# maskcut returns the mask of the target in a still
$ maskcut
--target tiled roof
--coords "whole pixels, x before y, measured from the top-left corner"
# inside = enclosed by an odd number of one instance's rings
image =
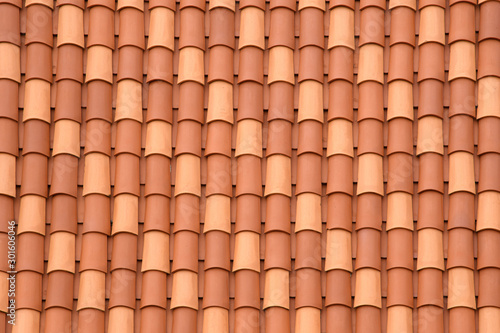
[[[171,332],[176,333],[302,333],[337,332],[500,333],[500,2],[496,0],[360,0],[270,0],[209,0],[117,0],[0,0],[0,245],[0,331],[19,333]],[[9,221],[16,221],[16,236],[9,236]],[[9,251],[16,253],[16,266],[9,266]],[[11,295],[10,271],[15,277],[15,296]],[[9,298],[15,300],[15,312],[9,308]]]

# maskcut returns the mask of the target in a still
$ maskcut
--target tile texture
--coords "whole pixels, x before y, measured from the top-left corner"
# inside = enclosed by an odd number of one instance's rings
[[[9,325],[8,251],[0,254],[0,332],[55,332],[287,333],[351,332],[500,333],[500,15],[499,0],[329,0],[239,0],[149,0],[0,0],[0,245],[7,250],[9,221],[16,220],[16,326]]]

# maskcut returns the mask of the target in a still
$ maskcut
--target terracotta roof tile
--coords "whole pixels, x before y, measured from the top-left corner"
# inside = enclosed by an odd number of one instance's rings
[[[500,241],[500,93],[498,1],[392,0],[333,1],[303,0],[242,1],[212,0],[151,1],[39,0],[22,2],[0,1],[0,168],[5,176],[0,183],[0,217],[17,222],[16,327],[7,323],[8,285],[0,282],[0,325],[5,331],[174,332],[403,332],[410,331],[441,332],[499,331],[500,302],[498,245]],[[0,277],[9,274],[8,252],[1,252]],[[7,246],[9,228],[6,222],[0,223],[0,243]]]

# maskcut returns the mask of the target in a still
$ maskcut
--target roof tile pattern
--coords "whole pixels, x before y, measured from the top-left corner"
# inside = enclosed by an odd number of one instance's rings
[[[10,243],[8,220],[16,222],[16,264],[10,267],[6,250],[0,254],[0,332],[33,332],[312,333],[327,332],[399,333],[500,332],[500,2],[496,0],[329,0],[242,0],[238,2],[223,0],[87,0],[0,0],[0,172],[0,242],[5,250]],[[16,301],[16,326],[9,324],[9,298]],[[8,296],[12,271],[16,271],[15,297]]]

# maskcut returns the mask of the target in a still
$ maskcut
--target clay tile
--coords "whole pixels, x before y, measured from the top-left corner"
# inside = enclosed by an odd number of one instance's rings
[[[46,6],[51,9],[55,8],[54,7],[54,3],[52,1],[46,0],[27,0],[25,6],[28,7],[34,5],[39,5]]]
[[[388,172],[387,177],[388,179],[386,192],[391,193],[397,191],[401,191],[412,194],[413,192],[413,187],[412,156],[404,153],[396,153],[388,156]]]
[[[419,271],[418,278],[418,287],[417,308],[425,305],[434,305],[439,307],[443,307],[442,273],[440,270],[434,269],[425,269]]]
[[[309,230],[304,230],[296,233],[296,248],[295,269],[297,270],[306,268],[310,268],[315,269],[319,271],[321,270],[321,234],[317,232]]]
[[[38,233],[44,236],[45,232],[46,210],[46,200],[44,197],[37,195],[26,195],[21,198],[21,202],[19,206],[19,213],[18,234],[21,234],[25,232],[29,232]]]
[[[204,115],[203,108],[204,98],[203,100],[204,92],[204,86],[196,82],[188,81],[180,85],[179,98],[179,111],[177,120],[179,123],[184,120],[192,120],[197,122],[201,124],[204,123]]]
[[[417,148],[416,152],[418,156],[425,153],[434,153],[442,155],[444,151],[443,142],[443,136],[442,121],[439,117],[427,116],[419,119],[418,123],[417,144]]]
[[[144,239],[143,256],[141,272],[145,272],[153,270],[160,271],[166,273],[170,273],[169,242],[169,235],[161,231],[151,231],[144,233]]]
[[[272,8],[273,4],[276,5],[273,0],[271,4],[271,13],[270,30],[268,44],[268,48],[272,48],[276,46],[284,46],[294,50],[295,44],[293,31],[294,27],[294,21],[295,1],[293,4],[293,9],[288,7],[277,7],[274,9]]]
[[[299,72],[298,83],[307,80],[314,80],[322,84],[323,84],[323,78],[324,74],[323,61],[324,57],[323,53],[323,49],[315,46],[311,46],[309,47],[305,47],[300,50],[299,65]]]
[[[449,187],[448,185],[449,194],[454,193],[460,191],[466,191],[475,194],[474,162],[474,158],[472,154],[465,152],[457,152],[449,155]]]
[[[245,8],[248,7],[252,7],[261,8],[259,9],[265,10],[265,1],[263,0],[242,0],[239,6],[240,10]]]
[[[84,221],[83,232],[99,232],[108,235],[110,232],[110,198],[104,195],[96,194],[91,194],[86,196],[85,195],[84,205],[85,203],[84,217]]]
[[[461,2],[454,5],[450,7],[450,21],[449,36],[448,43],[452,43],[458,41],[468,41],[475,44],[475,5],[469,3]]]
[[[43,252],[43,248],[44,236],[33,232],[28,232],[20,234],[18,237],[17,248],[18,253],[16,264],[16,270],[20,272],[25,271],[31,271],[37,273],[42,273],[44,270]],[[20,283],[19,279],[17,282]]]
[[[215,154],[208,157],[207,166],[207,178],[206,195],[217,194],[224,194],[222,195],[232,196],[231,175],[231,161],[229,157],[223,156],[219,154]]]
[[[119,269],[111,273],[111,281],[109,301],[109,322],[110,331],[112,331],[113,324],[125,328],[124,322],[128,322],[121,315],[114,318],[113,314],[114,310],[130,310],[135,308],[135,288],[136,276],[135,272],[127,269]],[[117,307],[116,309],[112,308]]]
[[[225,122],[219,122],[214,122],[209,125],[206,148],[205,151],[205,156],[209,156],[212,154],[221,154],[231,158],[231,125]],[[230,161],[227,162],[229,169],[225,170],[212,170],[217,174],[221,172],[228,172],[230,175]],[[225,180],[228,175],[219,174],[216,178],[220,181]],[[224,162],[222,165],[217,163],[212,165],[214,167],[222,167],[226,165],[226,162],[224,158]]]
[[[290,198],[283,195],[269,195],[267,198],[266,212],[265,221],[265,231],[266,233],[274,231],[280,231],[289,234],[291,230],[290,220],[291,222],[290,213],[291,215]],[[275,236],[280,239],[283,236]]]
[[[418,192],[420,193],[427,190],[433,190],[438,192],[443,193],[444,189],[443,178],[443,174],[441,170],[443,170],[443,160],[441,155],[433,153],[428,153],[420,155],[419,164],[419,171],[420,173],[418,185]]]
[[[358,177],[357,194],[360,195],[366,193],[375,193],[384,196],[383,181],[383,177],[382,156],[372,153],[368,153],[362,155],[358,157]]]
[[[281,328],[282,330],[290,327],[288,311],[289,307],[289,272],[283,269],[271,269],[266,271],[264,297],[263,307],[266,311],[266,330],[273,328],[278,329],[272,331],[279,332]],[[279,327],[275,327],[278,325],[282,325]],[[282,311],[275,311],[279,309]]]
[[[118,40],[118,47],[120,48],[124,46],[134,46],[141,49],[145,49],[144,32],[144,13],[133,8],[126,7],[120,11],[120,34]]]
[[[86,82],[88,83],[94,80],[102,80],[107,82],[111,84],[113,83],[112,60],[112,50],[104,46],[96,45],[88,48],[87,57],[86,78]]]
[[[16,319],[21,320],[22,318],[18,313],[19,310],[24,309],[31,309],[40,312],[42,311],[42,274],[37,272],[27,271],[20,272],[18,267],[18,272],[16,276],[16,284],[18,287],[16,291]],[[33,329],[35,326],[33,324]]]
[[[218,231],[225,232],[230,235],[231,231],[231,198],[228,196],[220,194],[215,195],[211,195],[206,198],[205,218],[203,230],[204,233],[208,233],[210,231]]]
[[[175,203],[174,232],[186,230],[191,231],[198,233],[200,228],[199,224],[200,218],[199,216],[200,212],[199,201],[199,197],[194,195],[186,194],[175,198]]]
[[[10,80],[0,80],[0,107],[2,111],[1,115],[3,119],[4,118],[8,118],[13,120],[17,122],[19,117],[18,109],[19,93],[19,87],[18,83]]]
[[[420,11],[420,23],[419,40],[418,44],[421,45],[425,43],[433,42],[445,45],[445,15],[444,8],[434,5],[423,7],[421,2],[419,3]]]
[[[0,64],[0,79],[10,79],[19,83],[21,81],[20,64],[20,49],[18,46],[8,43],[0,42],[0,54],[3,60]]]
[[[132,46],[122,46],[119,51],[119,56],[118,73],[117,80],[130,79],[138,81],[140,83],[142,83],[143,77],[143,68],[142,64],[143,54],[142,50],[136,47]],[[148,71],[151,66],[148,66]],[[165,57],[167,61],[169,59]]]
[[[63,119],[56,122],[54,133],[54,139],[53,150],[52,155],[55,156],[61,154],[69,154],[79,158],[80,154],[80,126],[77,122],[70,120]]]
[[[304,153],[297,161],[297,178],[296,195],[307,192],[316,194],[321,195],[321,157],[316,154],[310,153]]]
[[[427,80],[420,82],[419,86],[418,111],[418,118],[431,115],[442,118],[443,116],[443,83],[436,80]]]
[[[243,155],[238,157],[237,170],[237,177],[236,196],[243,194],[252,194],[260,196],[262,195],[261,169],[260,162],[260,158],[254,155]]]
[[[108,326],[110,331],[121,331],[125,330],[129,327],[129,323],[133,322],[134,318],[134,310],[135,306],[132,302],[132,297],[129,296],[128,299],[123,302],[115,303],[117,304],[112,306],[118,306],[112,310],[110,306],[109,315],[109,322]],[[126,303],[131,303],[128,307]]]
[[[139,157],[133,155],[128,153],[126,153],[115,156],[116,161],[115,182],[114,194],[116,195],[124,193],[127,193],[139,196],[140,191],[139,186]]]
[[[0,6],[0,42],[5,42],[14,44],[20,46],[21,42],[20,33],[20,25],[19,23],[20,11],[18,7],[8,4],[2,3]]]
[[[294,119],[293,111],[294,107],[293,104],[294,100],[293,93],[294,86],[285,82],[276,82],[269,86],[269,104],[268,115],[267,119],[270,125],[272,120],[283,119],[291,123],[292,123]],[[270,142],[268,139],[268,146]]]
[[[166,82],[162,81],[154,81],[149,83],[148,90],[148,107],[147,114],[146,118],[147,122],[158,120],[165,121],[172,124],[172,85]]]
[[[471,308],[459,307],[454,307],[452,311],[449,311],[449,324],[450,330],[458,330],[471,331],[475,330],[476,325],[475,318],[475,309]]]
[[[472,154],[474,153],[473,126],[473,118],[466,115],[458,115],[450,118],[450,124],[448,153],[451,154],[455,152],[468,152]]]
[[[119,122],[117,126],[115,154],[116,156],[123,153],[128,153],[136,155],[139,158],[141,154],[141,124],[134,120],[124,119]]]
[[[262,157],[262,123],[256,120],[250,119],[243,119],[238,122],[237,129],[236,148],[235,152],[235,156],[238,157],[242,155],[253,155],[258,157]]]
[[[205,263],[204,267],[206,271],[213,268],[220,268],[224,270],[229,271],[230,269],[229,246],[229,234],[225,232],[221,231],[213,230],[215,231],[210,231],[205,234]]]
[[[412,230],[404,229],[400,228],[390,229],[390,231],[388,234],[388,246],[387,269],[400,268],[406,268],[410,273],[413,269],[413,244],[412,237],[413,233]],[[360,234],[358,231],[358,238]],[[411,273],[410,275],[410,282],[411,280]]]
[[[391,46],[398,43],[405,43],[414,46],[415,44],[415,11],[410,8],[405,6],[406,7],[395,7],[391,12],[391,20],[390,43]],[[394,1],[391,1],[392,4]],[[415,4],[415,1],[412,2]]]
[[[387,205],[387,218],[386,231],[395,230],[399,228],[406,229],[412,231],[413,229],[413,202],[413,198],[411,194],[403,192],[396,192],[388,194]]]
[[[42,5],[35,4],[27,7],[26,18],[27,25],[26,28],[26,34],[25,45],[28,45],[32,43],[42,43],[49,47],[49,51],[53,45],[52,24],[52,11],[49,7]]]
[[[428,268],[433,268],[441,270],[444,270],[443,247],[443,231],[431,228],[426,228],[418,230],[418,246],[417,269],[420,270]]]
[[[52,180],[51,184],[50,195],[61,194],[67,194],[72,196],[76,198],[77,194],[78,161],[77,157],[66,154],[61,154],[53,158],[52,173]]]
[[[146,170],[146,176],[145,195],[160,194],[169,197],[171,194],[170,165],[170,160],[169,158],[159,154],[154,154],[147,157]]]
[[[209,324],[211,328],[221,327],[223,322],[227,328],[227,318],[229,306],[229,275],[227,271],[220,269],[209,269],[205,271],[204,278],[205,285],[203,298],[204,316],[204,326]],[[223,312],[219,314],[211,312],[217,310]],[[225,312],[225,315],[221,314]]]
[[[498,118],[500,118],[500,98],[500,94],[496,93],[500,90],[500,78],[492,76],[480,79],[478,83],[478,102],[477,117],[480,121],[482,117],[492,116]]]
[[[413,48],[411,45],[403,44],[398,44],[390,47],[390,54],[389,71],[388,82],[395,80],[405,80],[411,83],[413,82]]]
[[[273,0],[271,1],[270,2],[270,9],[272,10],[282,8],[286,8],[290,10],[295,11],[296,9],[296,1],[292,0]]]
[[[2,218],[7,221],[12,221],[14,218],[14,198],[6,196],[0,196],[0,203],[1,213],[0,213]],[[7,225],[2,227],[2,232],[5,232],[4,236],[7,237],[7,234],[8,230]]]
[[[215,81],[210,83],[209,87],[208,98],[208,110],[207,114],[206,123],[211,123],[217,121],[225,122],[229,125],[233,124],[233,85],[227,82],[221,81]]]
[[[455,115],[468,115],[471,117],[475,117],[475,85],[474,81],[467,79],[457,79],[450,82],[450,99],[449,116],[453,119]],[[450,129],[450,135],[452,130]]]
[[[165,273],[156,271],[148,271],[147,273],[143,273],[142,279],[143,279],[142,287],[141,300],[141,312],[145,310],[146,307],[158,307],[162,308],[163,315],[167,304],[167,276]],[[159,320],[159,317],[154,318]]]
[[[133,272],[135,277],[136,264],[137,258],[136,259],[137,245],[137,236],[126,232],[116,233],[113,237],[112,250],[112,258],[111,262],[110,271],[112,272],[116,270],[125,270]],[[123,273],[119,271],[117,275],[122,275]],[[133,285],[130,286],[123,289],[129,288],[133,288]]]
[[[148,61],[147,76],[147,82],[150,82],[154,80],[162,80],[172,84],[173,80],[173,52],[167,49],[160,47],[154,47],[149,49],[148,53],[149,55]],[[142,73],[140,73],[140,77],[142,80]],[[123,47],[120,51],[124,50]],[[139,64],[141,61],[139,58]]]
[[[383,156],[383,123],[377,120],[373,119],[365,119],[358,123],[359,130],[358,131],[359,135],[358,140],[358,155],[369,153],[374,153]]]
[[[295,82],[293,64],[293,50],[283,46],[278,46],[270,49],[269,54],[269,62],[268,85],[276,82],[281,81],[287,82],[293,85]]]
[[[244,82],[239,84],[239,90],[238,95],[239,101],[239,105],[234,107],[238,107],[237,118],[238,121],[245,119],[254,119],[263,122],[263,89],[262,85],[257,82]]]
[[[26,81],[32,79],[41,79],[51,83],[52,81],[52,48],[44,44],[38,43],[33,43],[27,47],[26,77],[25,75]]]
[[[15,6],[19,8],[22,8],[22,1],[16,0],[2,0],[2,3],[9,4]]]
[[[419,47],[420,52],[419,56],[418,73],[418,81],[420,82],[426,79],[433,79],[438,80],[444,82],[444,48],[442,45],[435,43],[426,43]]]
[[[336,270],[338,269],[347,271],[352,273],[352,265],[351,242],[351,233],[348,231],[340,229],[335,229],[331,230],[327,230],[326,257],[325,262],[325,271]]]
[[[236,234],[235,237],[234,258],[233,265],[233,271],[235,272],[239,270],[252,270],[256,272],[260,272],[259,239],[259,234],[249,231],[243,231]]]
[[[111,143],[111,125],[107,122],[103,120],[99,119],[89,120],[86,124],[85,143],[85,154],[94,153],[101,153],[110,156],[111,152],[110,141]]]
[[[388,135],[387,154],[389,155],[395,153],[405,153],[413,155],[413,122],[405,118],[394,118],[389,122],[388,131]]]
[[[243,83],[246,81],[253,81],[257,83],[263,84],[263,53],[260,49],[253,47],[247,47],[239,51],[240,57],[239,62],[238,83]],[[240,105],[242,102],[240,99]]]
[[[322,217],[321,216],[321,198],[319,194],[313,193],[303,193],[297,197],[296,208],[296,221],[295,232],[304,231],[302,230],[311,231],[315,231],[321,233],[322,229],[321,224]]]
[[[350,295],[349,297],[349,305],[331,305],[326,308],[326,323],[327,327],[331,327],[335,331],[344,332],[348,332],[352,331],[352,319]]]
[[[366,269],[361,269],[356,272],[356,282],[354,303],[353,306],[357,308],[358,307],[362,307],[357,310],[359,316],[360,309],[364,309],[373,307],[377,308],[381,308],[381,300],[380,273],[378,270],[370,268],[364,268]]]
[[[298,137],[299,144],[298,146],[297,155],[300,155],[304,153],[315,153],[322,156],[323,152],[322,129],[322,123],[315,121],[302,121],[299,126],[299,139]]]
[[[107,272],[107,235],[97,232],[90,232],[83,235],[82,239],[80,264],[79,266],[80,272],[88,270],[96,270],[104,273]],[[80,276],[80,280],[84,280],[82,276]]]
[[[260,308],[259,285],[259,273],[248,269],[237,271],[234,273],[235,279],[235,298],[234,308],[240,311],[240,308],[247,307],[258,309]]]
[[[351,121],[353,120],[353,101],[352,97],[353,91],[353,87],[351,83],[343,80],[335,80],[329,84],[328,121],[338,118],[342,118]]]
[[[146,199],[145,215],[144,232],[153,230],[157,230],[162,231],[168,233],[170,232],[170,198],[162,195],[157,195],[149,194]]]
[[[449,309],[457,307],[467,307],[475,310],[474,276],[474,271],[471,269],[460,267],[456,267],[458,268],[449,269],[448,274],[448,291],[449,289],[447,304]]]
[[[230,48],[222,46],[211,47],[209,57],[208,82],[212,82],[216,80],[222,80],[232,84],[234,80],[233,73],[233,50]]]
[[[476,80],[475,51],[475,45],[467,41],[457,41],[450,45],[450,56],[449,71],[448,80],[450,81],[459,78],[467,78],[471,80]]]
[[[499,267],[500,262],[500,258],[493,254],[497,253],[500,246],[500,232],[497,230],[481,230],[477,235],[478,239],[477,240],[478,251],[477,256],[477,269],[481,271],[485,268]]]
[[[366,193],[357,197],[356,227],[356,230],[367,228],[381,230],[382,222],[382,198],[380,195],[372,193]]]
[[[60,5],[59,12],[58,26],[57,43],[58,48],[60,45],[70,44],[79,46],[84,49],[84,37],[83,14],[83,9],[73,5]]]
[[[284,120],[276,120],[269,122],[267,145],[266,154],[268,157],[277,154],[281,154],[286,156],[291,157],[291,149],[292,125],[288,121]]]
[[[358,122],[368,119],[372,119],[381,121],[384,121],[383,106],[383,86],[376,82],[370,81],[364,83],[358,87],[359,91],[358,118]]]
[[[233,10],[227,8],[217,7],[210,11],[210,31],[208,45],[210,47],[221,45],[234,49],[235,45],[234,28],[235,24],[234,19],[235,15]],[[228,2],[228,4],[234,6],[234,2]],[[210,4],[212,7],[212,0]]]
[[[140,11],[143,11],[144,9],[144,5],[143,1],[139,0],[118,0],[117,6],[115,10],[120,11],[125,8],[134,8]]]
[[[172,143],[171,145],[172,137],[171,133],[172,131],[172,125],[164,121],[159,120],[155,120],[148,123],[147,127],[145,156],[151,156],[149,155],[159,154],[168,157],[172,157]]]
[[[490,190],[499,191],[500,187],[500,178],[497,171],[498,167],[500,164],[500,154],[494,153],[489,153],[481,155],[480,159],[479,182],[478,192]]]
[[[264,50],[265,46],[264,27],[264,11],[258,8],[253,7],[243,8],[242,5],[240,7],[240,30],[238,48],[242,49],[246,47],[251,46]]]
[[[0,182],[0,193],[4,195],[10,196],[16,198],[16,186],[15,182],[16,178],[16,157],[9,154],[1,153],[0,158],[2,174],[4,174],[4,178]]]
[[[68,323],[71,323],[71,318],[72,312],[70,309],[60,308],[51,308],[46,310],[45,317],[45,330],[55,332],[59,331],[64,330],[64,327],[67,327]]]
[[[383,47],[385,38],[384,33],[384,11],[377,7],[370,6],[372,7],[367,7],[361,10],[359,44],[360,47],[366,44],[373,43],[379,45]],[[402,27],[399,28],[403,29]]]
[[[353,55],[354,51],[345,47],[336,47],[329,51],[329,63],[328,81],[337,80],[345,80],[352,83],[353,79],[353,63],[354,59]],[[343,8],[342,6],[337,9]]]
[[[479,135],[478,154],[480,155],[486,153],[496,152],[500,152],[500,118],[492,117],[487,117],[479,120],[479,129],[478,131]]]
[[[115,117],[114,121],[117,122],[121,120],[134,120],[142,124],[143,111],[142,110],[142,83],[129,79],[124,79],[117,84],[116,107]]]
[[[474,269],[474,258],[469,254],[473,253],[473,230],[469,230],[462,228],[455,228],[448,231],[448,253],[447,268],[464,267]]]
[[[413,318],[413,301],[412,299],[409,306],[400,305],[389,307],[387,309],[387,331],[401,331],[412,330]]]
[[[324,38],[323,15],[323,11],[308,7],[300,11],[300,20],[303,24],[300,24],[299,44],[299,48],[302,48],[306,46],[316,46],[320,48],[324,48]],[[306,25],[305,22],[309,22]]]
[[[366,81],[374,81],[382,84],[384,83],[383,60],[383,49],[380,45],[372,44],[367,44],[360,48],[359,55],[358,76],[357,80],[358,84],[362,83]]]
[[[54,115],[54,121],[56,122],[60,120],[72,120],[77,123],[81,122],[82,109],[81,108],[82,101],[81,94],[81,83],[71,80],[65,80],[58,83],[57,88],[56,101],[56,105]]]
[[[350,308],[352,303],[351,298],[351,273],[340,269],[334,269],[326,273],[326,292],[325,305],[328,306],[335,304],[341,304],[346,306]]]
[[[167,319],[165,314],[166,312],[165,308],[163,308],[153,305],[149,306],[142,306],[141,311],[140,330],[145,332],[150,331],[157,329],[161,331],[167,331]],[[148,287],[152,286],[154,291],[156,285],[148,283]],[[143,298],[140,305],[145,304],[145,300]],[[160,272],[155,274],[161,274]],[[154,295],[157,297],[159,295]]]
[[[500,27],[497,18],[500,11],[500,7],[499,4],[493,1],[488,1],[481,4],[480,18],[479,23],[479,32],[478,41],[480,42],[486,39],[500,39]]]
[[[489,306],[498,307],[499,305],[500,288],[499,288],[497,283],[493,282],[498,278],[499,268],[487,268],[479,271],[479,288],[478,292],[479,296],[478,301],[478,307],[482,307]]]
[[[185,47],[179,51],[179,55],[178,84],[190,81],[193,81],[203,85],[205,80],[204,75],[204,53],[201,49],[194,47]]]
[[[467,228],[471,230],[475,230],[474,223],[475,219],[474,214],[474,196],[472,193],[462,192],[458,192],[453,194],[450,198],[449,208],[448,229],[459,228]]]
[[[48,309],[55,307],[61,307],[71,311],[73,304],[73,280],[74,276],[72,273],[61,271],[56,271],[51,273],[48,279],[47,294],[46,299],[45,308]],[[47,311],[47,315],[51,311]]]
[[[89,29],[87,41],[87,47],[98,45],[104,46],[113,49],[114,47],[114,11],[104,7],[100,6],[96,6],[90,10],[89,19]],[[112,5],[114,8],[114,0]]]
[[[360,10],[363,10],[369,7],[377,7],[383,10],[387,9],[386,8],[386,2],[382,0],[362,0],[364,1],[360,2]]]
[[[330,2],[329,7],[331,9],[336,7],[343,6],[347,7],[353,10],[355,9],[355,5],[353,0],[334,0]]]
[[[0,152],[10,154],[14,156],[18,156],[19,149],[18,148],[18,124],[16,121],[6,118],[0,118],[0,127],[3,129],[0,132]],[[13,172],[16,170],[12,170]]]
[[[203,0],[183,0],[181,4],[180,5],[179,9],[189,8],[190,7],[194,7],[199,9],[203,11],[205,11],[206,6],[206,2]]]
[[[328,160],[328,170],[327,193],[338,193],[336,192],[344,193],[349,195],[353,195],[352,172],[353,172],[352,165],[352,158],[343,154],[332,155]]]
[[[205,48],[204,20],[204,12],[194,7],[182,8],[180,15],[180,30],[179,49],[186,47],[195,47],[204,50]]]
[[[200,157],[196,156],[192,154],[183,154],[177,157],[176,181],[175,192],[175,196],[183,194],[192,194],[197,196],[201,196],[200,173]]]
[[[50,83],[42,80],[29,80],[25,86],[24,102],[23,119],[23,123],[32,120],[42,121],[50,124],[50,110],[51,106],[50,99],[51,99],[50,92]]]
[[[388,277],[387,298],[387,306],[402,305],[411,308],[413,307],[413,296],[412,273],[413,263],[411,269],[392,269],[387,272]],[[411,239],[410,244],[411,246]]]
[[[354,11],[350,8],[342,6],[335,7],[329,6],[332,8],[330,12],[330,23],[328,44],[328,48],[330,49],[337,46],[343,46],[355,50],[354,33]]]
[[[418,199],[419,201],[418,210],[417,229],[419,230],[423,228],[435,228],[443,231],[444,226],[443,217],[443,196],[441,193],[434,191],[426,191],[419,194]]]
[[[356,270],[364,268],[370,268],[378,270],[382,269],[381,268],[380,249],[380,231],[378,230],[368,228],[366,229],[361,229],[357,231],[357,245],[358,243],[356,258]]]
[[[49,124],[41,121],[35,120],[29,120],[24,123],[24,130],[23,151],[23,155],[31,153],[36,153],[44,155],[48,157],[50,155],[49,138]]]
[[[169,49],[174,52],[174,17],[175,3],[174,5],[174,9],[162,7],[164,5],[160,3],[156,4],[150,2],[150,20],[148,44],[148,49],[157,46],[161,46]]]
[[[237,199],[236,219],[235,232],[248,231],[252,231],[260,234],[261,228],[261,200],[260,196],[252,195],[240,195]]]
[[[194,309],[187,307],[178,307],[172,310],[172,314],[173,318],[172,323],[172,329],[177,331],[192,331],[197,329],[197,317],[198,311]]]
[[[493,76],[500,77],[500,65],[497,59],[494,55],[500,53],[500,43],[495,40],[489,39],[483,41],[479,44],[479,48],[478,69],[477,78],[479,79],[486,76]]]
[[[193,154],[197,156],[201,156],[201,124],[190,120],[186,120],[179,123],[177,127],[177,134],[175,150],[175,155],[177,156],[181,154],[188,153]]]
[[[286,233],[277,231],[273,231],[266,234],[265,262],[265,269],[272,269],[278,268],[289,271],[291,270],[290,249],[290,235]]]
[[[321,284],[320,271],[314,269],[308,268],[297,270],[296,275],[296,288],[295,308],[298,309],[305,307],[313,307],[318,309],[322,309],[321,294]],[[319,318],[319,311],[318,316]]]
[[[297,308],[296,313],[296,319],[295,328],[297,332],[313,332],[320,331],[321,321],[321,308],[307,307]]]

